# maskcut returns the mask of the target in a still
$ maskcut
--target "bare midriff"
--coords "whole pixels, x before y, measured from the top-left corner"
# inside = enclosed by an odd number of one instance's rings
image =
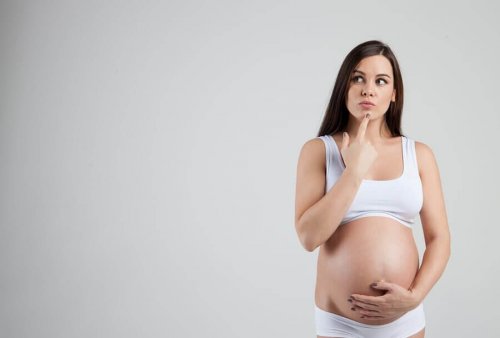
[[[318,257],[315,296],[316,305],[323,310],[337,314],[362,323],[377,325],[391,322],[399,317],[380,319],[363,319],[358,312],[351,310],[352,305],[348,300],[351,294],[359,294],[375,296],[383,295],[385,291],[373,289],[370,284],[379,280],[383,280],[397,284],[407,289],[411,286],[419,267],[419,255],[413,235],[412,229],[391,218],[380,216],[367,216],[352,221],[339,226],[330,239],[321,246]]]

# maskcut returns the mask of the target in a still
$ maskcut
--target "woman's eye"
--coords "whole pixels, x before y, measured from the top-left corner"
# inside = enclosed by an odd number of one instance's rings
[[[352,81],[356,83],[361,82],[357,80],[362,79],[360,80],[364,79],[360,76],[354,76],[352,79]],[[376,80],[380,84],[387,84],[387,81],[384,79],[382,78],[380,78]]]

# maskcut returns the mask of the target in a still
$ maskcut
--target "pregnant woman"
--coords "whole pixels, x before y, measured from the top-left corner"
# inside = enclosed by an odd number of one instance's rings
[[[300,241],[306,250],[311,252],[319,247],[315,296],[315,316],[317,337],[359,337],[388,338],[425,337],[425,318],[423,300],[442,274],[450,256],[450,237],[444,199],[437,162],[429,146],[403,135],[400,128],[403,103],[403,83],[398,63],[390,47],[379,41],[367,41],[357,46],[348,54],[340,68],[326,113],[317,137],[308,140],[301,149],[297,169],[295,227]],[[420,216],[426,247],[421,266],[412,231],[417,215]]]

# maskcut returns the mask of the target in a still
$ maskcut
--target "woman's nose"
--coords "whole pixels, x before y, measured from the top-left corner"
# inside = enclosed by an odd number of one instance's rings
[[[371,86],[367,85],[369,86],[366,86],[366,87],[362,89],[362,95],[365,96],[369,94],[371,96],[373,96],[373,91],[371,87]]]

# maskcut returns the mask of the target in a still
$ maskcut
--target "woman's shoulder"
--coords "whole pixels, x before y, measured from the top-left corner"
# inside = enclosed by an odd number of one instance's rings
[[[325,155],[325,135],[322,136],[317,136],[306,140],[302,146],[301,153],[305,153],[309,154],[313,156]]]
[[[415,146],[415,151],[420,174],[421,172],[429,170],[434,170],[437,166],[436,159],[433,151],[431,147],[427,144],[423,142],[418,140],[413,139]]]
[[[334,141],[339,149],[342,142],[342,132],[336,132],[338,133],[329,134],[325,134],[308,141],[315,143],[318,148],[324,148],[328,149],[329,148],[332,152],[331,147],[327,146],[330,144],[331,145]]]
[[[299,155],[297,169],[299,173],[307,173],[307,175],[324,175],[324,169],[326,165],[326,161],[327,147],[326,141],[321,137],[315,137],[305,141],[300,150]]]
[[[433,152],[431,147],[427,144],[419,140],[414,139],[409,137],[407,137],[407,138],[412,140],[415,144],[415,148],[416,152],[422,154],[422,156],[429,156]]]

